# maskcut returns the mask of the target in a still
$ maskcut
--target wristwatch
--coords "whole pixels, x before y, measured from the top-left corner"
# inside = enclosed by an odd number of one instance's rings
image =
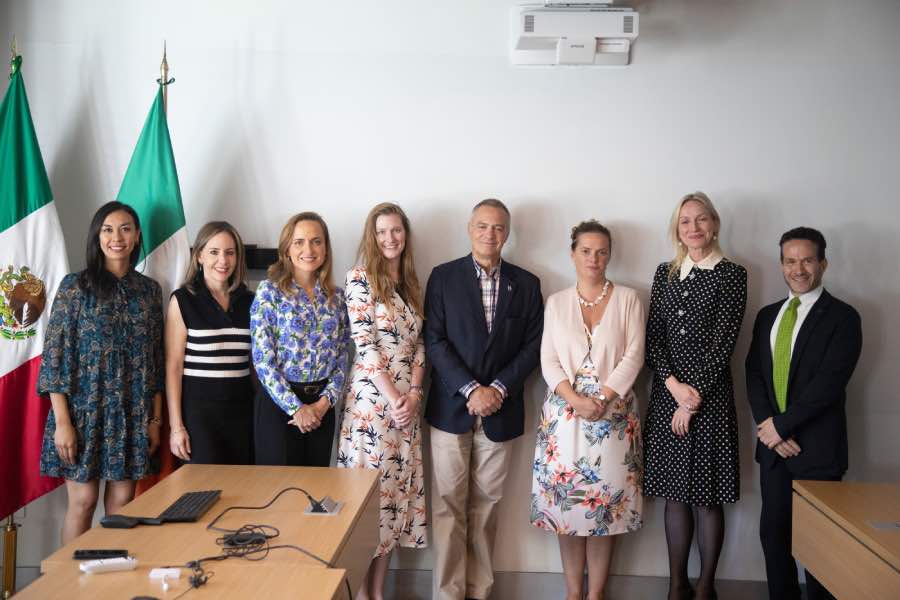
[[[603,393],[602,392],[598,395],[598,399],[603,402],[607,402],[608,400],[607,396]]]

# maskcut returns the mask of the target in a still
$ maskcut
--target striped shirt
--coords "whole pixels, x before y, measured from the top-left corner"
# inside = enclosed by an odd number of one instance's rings
[[[228,311],[224,310],[201,283],[195,295],[183,287],[172,294],[177,299],[182,318],[187,329],[183,368],[183,378],[200,378],[204,380],[219,380],[223,386],[233,385],[233,379],[250,377],[250,353],[251,345],[249,323],[249,310],[253,295],[244,287],[231,295]]]
[[[245,377],[249,375],[250,329],[245,328],[194,329],[189,328],[184,361],[184,376],[226,378]]]

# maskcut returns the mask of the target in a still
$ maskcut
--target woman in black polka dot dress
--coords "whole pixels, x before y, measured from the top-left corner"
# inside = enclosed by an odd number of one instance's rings
[[[658,267],[653,281],[647,330],[646,361],[654,375],[644,437],[645,471],[644,494],[666,499],[665,522],[670,572],[669,599],[673,600],[694,597],[686,571],[697,511],[697,529],[702,568],[696,590],[696,598],[715,598],[714,577],[724,535],[723,504],[736,502],[739,497],[738,436],[730,362],[745,311],[747,270],[723,257],[718,242],[719,216],[708,197],[700,191],[682,198],[673,215],[669,233],[677,251],[674,259]]]

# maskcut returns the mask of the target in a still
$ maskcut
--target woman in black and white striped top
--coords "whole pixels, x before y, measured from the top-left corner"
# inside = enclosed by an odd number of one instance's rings
[[[250,367],[249,311],[253,296],[244,283],[246,269],[243,244],[237,231],[227,222],[211,222],[202,227],[194,244],[185,283],[172,294],[166,325],[166,389],[171,431],[170,446],[173,454],[182,460],[207,464],[253,464],[253,391]]]

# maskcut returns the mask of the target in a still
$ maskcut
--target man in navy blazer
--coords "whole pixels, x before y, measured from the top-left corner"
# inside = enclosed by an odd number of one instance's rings
[[[500,258],[502,249],[509,235],[510,214],[504,203],[490,198],[474,206],[468,227],[473,253],[434,268],[427,284],[425,304],[425,341],[427,355],[433,366],[432,382],[424,416],[429,424],[432,466],[432,516],[434,539],[434,599],[488,598],[494,581],[491,559],[497,523],[497,509],[511,455],[510,441],[524,432],[523,390],[526,379],[538,364],[543,323],[543,304],[538,277]]]
[[[797,600],[801,598],[796,566],[791,551],[791,510],[792,480],[797,479],[840,481],[847,468],[846,387],[859,358],[862,343],[861,318],[854,308],[829,294],[822,286],[822,277],[828,264],[825,255],[826,241],[819,231],[804,226],[785,232],[780,241],[783,276],[790,290],[789,297],[761,309],[756,319],[751,345],[746,361],[748,399],[759,431],[755,457],[760,466],[762,506],[760,525],[760,537],[764,553],[770,599]],[[807,571],[807,595],[810,600],[834,597]]]

